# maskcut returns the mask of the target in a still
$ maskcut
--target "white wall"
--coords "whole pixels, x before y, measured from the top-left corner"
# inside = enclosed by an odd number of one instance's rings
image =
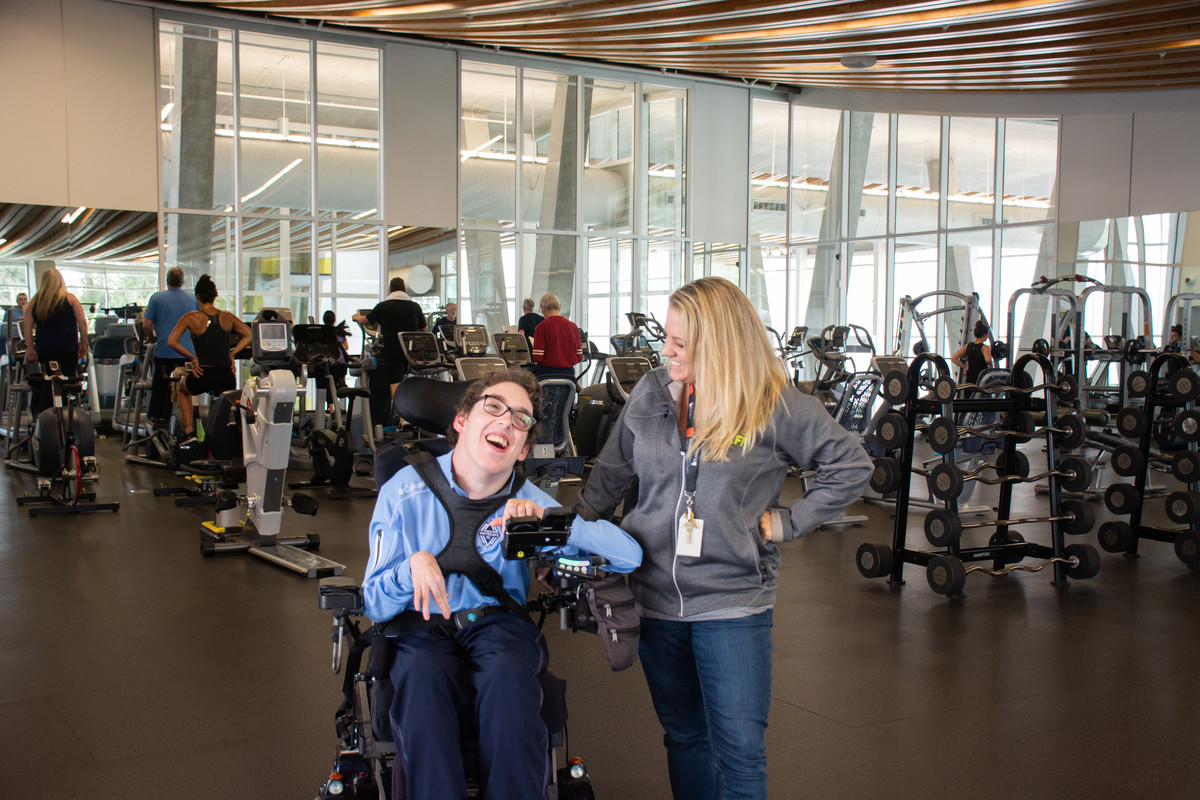
[[[5,0],[0,25],[0,108],[5,116],[0,128],[0,202],[99,207],[143,211],[157,210],[157,136],[155,40],[153,10],[93,0]]]

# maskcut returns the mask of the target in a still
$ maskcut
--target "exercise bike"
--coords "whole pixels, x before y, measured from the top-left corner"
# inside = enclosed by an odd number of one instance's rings
[[[30,505],[30,517],[102,511],[118,511],[118,502],[94,503],[96,494],[84,491],[83,482],[95,479],[97,464],[94,454],[95,434],[91,415],[77,412],[78,396],[83,390],[81,377],[67,378],[61,371],[57,361],[49,361],[41,378],[51,382],[52,406],[37,414],[28,442],[29,462],[8,461],[8,466],[36,473],[38,494],[17,497],[18,506]],[[28,365],[30,376],[36,376],[41,370],[41,365],[35,362]],[[81,501],[87,501],[89,505],[80,505]]]
[[[332,671],[337,675],[343,667],[343,642],[347,643],[342,703],[335,718],[338,743],[331,772],[319,791],[318,800],[337,798],[404,800],[404,776],[391,735],[389,712],[393,694],[387,670],[387,658],[373,649],[385,650],[388,642],[375,625],[364,630],[361,617],[363,609],[362,588],[352,579],[343,577],[323,579],[320,584],[319,607],[333,613],[333,642]],[[540,630],[551,615],[558,614],[562,629],[596,632],[596,624],[585,596],[589,586],[604,575],[600,558],[556,556],[539,551],[542,546],[566,543],[574,513],[563,509],[547,509],[542,520],[511,518],[506,529],[505,558],[525,560],[532,568],[549,568],[557,583],[553,593],[543,593],[526,605]],[[569,758],[561,768],[557,762],[557,750],[567,748],[565,682],[546,670],[538,676],[543,690],[542,718],[547,724],[552,795],[560,800],[594,800],[594,793],[585,763],[577,757]],[[482,799],[473,741],[463,750],[469,798]]]
[[[369,404],[370,393],[367,389],[352,387],[338,387],[332,368],[339,354],[339,348],[333,329],[323,325],[312,324],[292,326],[297,359],[307,366],[308,375],[316,380],[318,386],[323,382],[328,396],[337,398],[332,410],[333,428],[325,427],[318,422],[308,434],[307,445],[315,475],[310,481],[289,483],[289,488],[331,488],[330,497],[375,497],[377,493],[374,488],[350,486],[354,474],[370,475],[370,462],[355,463],[358,450],[355,440],[353,424],[356,399],[362,401],[362,440],[373,458],[375,444]],[[347,402],[346,418],[341,417],[341,402],[344,398]],[[319,409],[319,399],[313,402]]]

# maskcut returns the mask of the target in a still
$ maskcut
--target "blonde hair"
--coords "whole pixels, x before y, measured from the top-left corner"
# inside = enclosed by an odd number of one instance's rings
[[[29,302],[34,320],[40,323],[49,320],[59,306],[66,298],[68,293],[61,273],[56,268],[50,267],[43,272],[38,278],[38,290]]]
[[[787,377],[767,338],[766,330],[749,300],[736,285],[723,278],[705,277],[684,285],[670,296],[669,305],[680,315],[684,330],[684,344],[696,384],[695,436],[690,448],[701,447],[706,461],[727,461],[730,448],[739,443],[748,449],[755,445],[770,422],[778,406]]]

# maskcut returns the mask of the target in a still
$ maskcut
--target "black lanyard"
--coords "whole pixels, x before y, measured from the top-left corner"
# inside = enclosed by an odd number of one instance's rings
[[[688,497],[689,509],[696,491],[698,467],[700,459],[700,449],[698,446],[689,458],[685,459],[684,490]],[[684,390],[687,394],[687,414],[683,452],[686,456],[690,444],[695,435],[694,421],[695,413],[695,389],[694,384],[689,384]]]

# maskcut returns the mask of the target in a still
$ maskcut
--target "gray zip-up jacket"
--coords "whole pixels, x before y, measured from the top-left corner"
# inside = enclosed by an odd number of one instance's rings
[[[838,426],[820,402],[788,385],[771,422],[753,449],[730,448],[728,461],[700,461],[693,514],[704,521],[701,555],[697,558],[675,554],[675,531],[684,510],[682,437],[678,429],[678,407],[668,387],[670,379],[665,366],[649,372],[635,387],[582,492],[577,509],[587,520],[610,515],[625,496],[633,494],[620,526],[643,547],[643,564],[630,575],[633,591],[642,608],[656,615],[683,617],[725,609],[773,607],[780,552],[775,543],[762,543],[758,521],[763,512],[776,502],[790,463],[819,470],[808,482],[806,495],[791,505],[792,531],[784,533],[787,541],[803,535],[836,516],[860,496],[872,473],[872,462],[856,437]]]

